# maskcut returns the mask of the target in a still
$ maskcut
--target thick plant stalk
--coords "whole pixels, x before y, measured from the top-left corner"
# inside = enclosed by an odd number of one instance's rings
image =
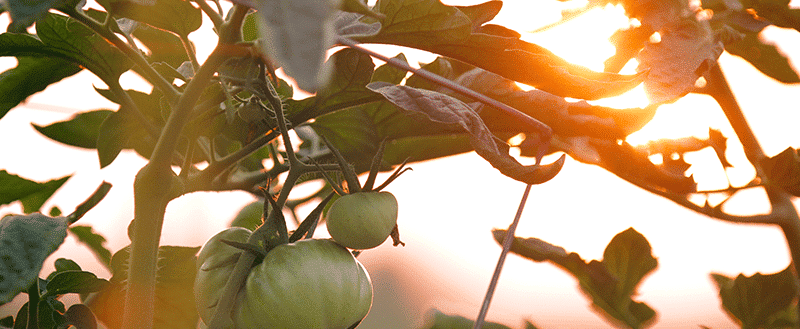
[[[167,122],[156,145],[149,162],[137,175],[134,185],[134,221],[131,247],[130,266],[123,318],[123,328],[134,328],[149,329],[153,326],[157,255],[162,226],[172,184],[175,178],[170,167],[172,155],[176,147],[181,130],[187,122],[192,109],[218,67],[227,57],[227,45],[221,44],[212,53],[194,77],[187,85],[185,91]]]
[[[761,165],[761,161],[767,157],[746,120],[734,96],[720,67],[716,65],[709,72],[707,78],[707,93],[717,101],[722,109],[743,146],[747,158],[755,168],[758,176],[767,183],[765,187],[772,209],[770,214],[776,221],[781,228],[787,241],[796,277],[800,272],[800,217],[788,193],[770,183]],[[797,327],[800,328],[800,322]]]

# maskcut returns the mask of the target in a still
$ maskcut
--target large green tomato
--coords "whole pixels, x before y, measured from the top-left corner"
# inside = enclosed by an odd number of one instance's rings
[[[328,239],[322,240],[313,239],[281,245],[268,252],[262,263],[252,268],[244,287],[240,290],[234,310],[233,319],[236,328],[281,328],[290,329],[299,328],[348,329],[359,323],[368,313],[372,300],[372,285],[367,272],[347,249]],[[201,251],[198,259],[200,267],[195,284],[195,294],[200,315],[204,322],[210,322],[215,307],[234,265],[215,267],[237,249],[224,244],[221,239],[245,242],[251,231],[240,228],[232,228],[213,236]]]
[[[398,212],[398,203],[395,197],[389,192],[361,192],[343,196],[335,201],[331,206],[326,215],[327,229],[333,239],[340,244],[351,249],[368,249],[376,247],[384,242],[390,235],[397,222]]]

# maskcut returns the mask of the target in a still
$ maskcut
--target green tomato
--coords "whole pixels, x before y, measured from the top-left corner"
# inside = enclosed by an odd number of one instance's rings
[[[376,247],[384,242],[390,235],[397,222],[398,212],[398,203],[395,197],[389,192],[361,192],[343,196],[335,201],[331,206],[326,216],[327,226],[328,231],[333,239],[340,244],[351,249],[368,249]]]
[[[281,245],[270,251],[261,263],[252,268],[244,287],[239,292],[233,314],[233,322],[237,328],[303,328],[344,329],[353,327],[367,315],[372,303],[372,285],[367,272],[348,250],[329,239],[321,240],[301,240],[294,243]],[[221,242],[221,239],[245,242],[251,231],[240,228],[232,228],[213,236],[200,252],[198,260],[200,266],[195,285],[195,294],[200,315],[204,322],[209,323],[215,307],[234,265],[223,262],[232,254],[240,251]]]

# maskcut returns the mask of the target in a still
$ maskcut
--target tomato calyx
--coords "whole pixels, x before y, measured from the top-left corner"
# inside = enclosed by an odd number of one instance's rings
[[[373,158],[367,179],[362,187],[355,172],[349,165],[339,151],[331,145],[323,135],[323,140],[336,158],[345,180],[342,185],[338,185],[320,168],[322,174],[340,198],[334,201],[326,215],[327,229],[333,239],[345,247],[356,250],[371,249],[383,243],[387,238],[391,237],[394,246],[405,245],[399,238],[399,230],[397,225],[398,205],[396,198],[390,193],[381,191],[403,173],[412,168],[405,168],[408,158],[394,171],[386,181],[378,186],[374,187],[377,175],[381,167],[386,140],[381,143],[376,154]]]

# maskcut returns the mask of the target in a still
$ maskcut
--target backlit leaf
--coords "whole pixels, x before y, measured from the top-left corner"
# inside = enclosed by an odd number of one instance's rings
[[[10,110],[22,102],[29,96],[43,90],[48,86],[70,76],[74,75],[82,70],[79,66],[69,61],[59,58],[17,57],[18,63],[16,67],[7,70],[0,75],[0,95],[4,96],[0,99],[0,119]],[[8,46],[14,46],[0,41],[0,48]],[[32,76],[38,77],[35,79],[31,79]],[[0,40],[5,39],[1,35]]]
[[[200,28],[202,21],[202,13],[200,9],[191,5],[189,1],[179,0],[164,0],[152,1],[152,4],[141,4],[137,2],[125,0],[99,0],[98,2],[111,13],[118,16],[127,18],[147,24],[159,29],[170,31],[182,36],[188,36],[188,34]]]
[[[111,253],[104,245],[107,240],[101,235],[93,231],[92,227],[86,226],[73,225],[68,230],[76,237],[78,241],[86,245],[95,255],[101,263],[108,268],[110,267]]]
[[[11,174],[4,170],[0,170],[0,206],[17,200],[21,201],[25,212],[28,213],[39,211],[41,207],[71,176],[67,176],[42,183],[31,181],[15,175]]]
[[[745,34],[743,39],[726,45],[725,48],[730,53],[741,57],[749,62],[756,68],[763,73],[783,83],[796,83],[800,82],[800,78],[788,61],[787,57],[780,53],[775,45],[765,43],[759,39],[758,33],[751,32]]]
[[[686,18],[671,24],[660,31],[661,37],[661,42],[647,44],[638,56],[639,64],[637,70],[641,72],[648,72],[645,82],[645,90],[651,103],[661,103],[673,101],[693,90],[697,79],[702,76],[716,64],[717,59],[723,50],[722,40],[725,36],[718,34],[714,34],[707,22],[698,21],[692,18]]]
[[[431,323],[421,327],[425,329],[470,329],[474,327],[474,321],[462,316],[456,315],[448,315],[434,309],[428,317],[432,319],[426,322]],[[510,327],[498,323],[490,322],[485,322],[482,327],[486,329],[510,329]]]
[[[33,125],[36,130],[49,138],[67,145],[90,149],[96,148],[99,129],[102,122],[114,111],[108,110],[97,110],[77,114],[68,120],[58,122],[45,126]]]
[[[780,187],[792,194],[796,196],[800,196],[800,151],[790,148],[788,148],[779,154],[769,158],[762,160],[761,164],[764,169],[766,175],[769,183]]]
[[[65,217],[58,217],[54,218],[45,216],[39,213],[29,215],[22,215],[8,216],[0,219],[0,246],[0,259],[4,260],[0,265],[0,305],[9,302],[19,293],[26,289],[37,280],[43,261],[62,244],[66,236],[67,222]]]

